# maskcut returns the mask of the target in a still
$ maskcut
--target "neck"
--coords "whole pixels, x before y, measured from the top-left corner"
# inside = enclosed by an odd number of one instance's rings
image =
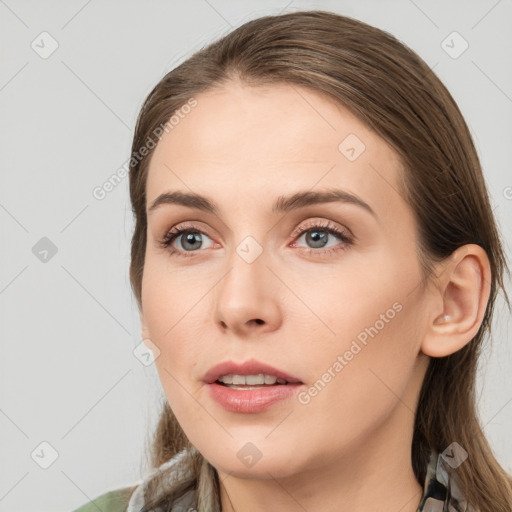
[[[416,512],[423,494],[423,488],[416,479],[412,468],[411,451],[414,416],[410,408],[399,401],[388,419],[375,431],[341,453],[331,454],[311,463],[305,471],[280,478],[278,470],[268,472],[269,478],[261,479],[240,478],[219,471],[221,507],[222,512],[266,512],[273,509],[282,512],[293,512],[319,510],[326,512]]]

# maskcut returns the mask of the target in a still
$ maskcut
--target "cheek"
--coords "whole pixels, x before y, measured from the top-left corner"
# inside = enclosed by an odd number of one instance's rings
[[[418,355],[421,333],[417,323],[421,310],[420,297],[409,293],[416,281],[415,273],[411,273],[404,281],[404,273],[388,265],[388,272],[380,275],[368,275],[364,280],[363,275],[354,274],[318,296],[309,294],[311,300],[308,304],[316,311],[321,311],[320,315],[332,332],[325,328],[318,331],[314,340],[307,336],[301,338],[301,352],[308,355],[308,362],[304,362],[304,375],[308,376],[311,393],[304,397],[304,402],[311,400],[304,410],[310,409],[313,417],[327,416],[350,436],[360,430],[362,425],[370,425],[380,417],[384,418],[399,401],[405,392]]]
[[[217,277],[212,271],[202,279],[200,271],[190,267],[185,267],[180,269],[178,265],[172,265],[167,258],[150,256],[143,276],[142,289],[142,301],[145,323],[149,330],[152,338],[159,346],[161,350],[178,358],[187,357],[193,361],[197,361],[194,357],[204,351],[204,341],[211,338],[212,323],[211,308],[212,293]]]
[[[154,257],[150,254],[146,254],[146,262],[142,282],[142,303],[145,322],[154,340],[164,340],[172,337],[182,318],[185,322],[188,313],[193,307],[195,294],[190,282],[184,281],[179,272],[170,267],[166,258]]]
[[[369,249],[364,254],[360,251],[346,251],[335,265],[322,264],[313,268],[310,263],[299,271],[283,269],[284,279],[287,283],[293,283],[293,292],[301,301],[295,301],[294,309],[301,312],[306,318],[311,318],[317,325],[316,332],[327,342],[338,338],[342,341],[348,337],[356,336],[360,332],[372,326],[380,319],[380,315],[389,311],[388,317],[392,317],[396,311],[392,309],[395,302],[401,304],[410,299],[409,293],[418,285],[419,272],[413,252],[414,247],[408,247],[400,252],[387,244],[382,247]]]
[[[336,431],[339,446],[346,446],[371,436],[373,431],[393,416],[393,411],[398,411],[400,417],[408,421],[414,406],[406,396],[416,358],[408,340],[402,337],[403,328],[407,326],[407,321],[399,314],[376,335],[369,335],[365,345],[355,338],[348,337],[335,346],[324,347],[325,350],[316,350],[315,363],[317,370],[309,384],[309,403],[299,406],[299,413],[304,424],[310,423],[312,428],[316,430],[318,439],[332,439],[332,432]],[[317,354],[329,352],[328,357]]]

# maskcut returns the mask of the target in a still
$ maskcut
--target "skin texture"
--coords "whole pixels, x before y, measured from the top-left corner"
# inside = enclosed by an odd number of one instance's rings
[[[412,210],[397,191],[402,167],[397,155],[385,142],[342,106],[315,92],[296,86],[251,87],[235,81],[196,96],[198,104],[158,143],[150,163],[146,188],[148,209],[159,194],[178,190],[206,195],[218,205],[219,216],[180,205],[163,205],[148,214],[148,236],[142,289],[141,334],[161,351],[155,362],[166,397],[188,438],[220,473],[222,511],[254,512],[311,510],[365,512],[415,512],[423,492],[410,466],[414,411],[429,358],[443,356],[462,348],[478,332],[489,293],[489,265],[484,251],[476,245],[465,245],[438,266],[435,279],[424,282],[417,254],[417,230]],[[230,413],[211,399],[201,378],[212,366],[227,360],[241,362],[254,358],[299,377],[307,391],[348,350],[361,332],[374,325],[395,303],[401,307],[350,361],[305,405],[295,397],[275,404],[265,412],[254,414]],[[277,197],[303,190],[323,191],[333,188],[343,189],[365,200],[375,212],[375,216],[355,204],[324,203],[274,215],[270,210]],[[316,224],[328,222],[354,236],[352,244],[326,233],[326,248],[310,237]],[[202,232],[195,246],[182,235],[171,244],[175,254],[158,243],[174,226]],[[351,162],[337,147],[351,133],[366,145],[359,157]],[[249,235],[261,245],[262,253],[250,264],[235,249]],[[250,441],[261,451],[261,460],[247,468],[236,455]]]

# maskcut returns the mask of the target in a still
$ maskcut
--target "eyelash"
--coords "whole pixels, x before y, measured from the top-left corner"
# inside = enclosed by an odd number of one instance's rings
[[[344,242],[345,246],[340,248],[339,246],[325,249],[302,248],[302,250],[306,250],[308,254],[313,254],[317,256],[322,256],[344,250],[355,241],[352,237],[329,222],[324,224],[316,223],[305,227],[298,233],[293,235],[294,239],[299,238],[305,233],[316,230],[326,232],[339,238]],[[175,228],[166,233],[164,237],[159,241],[159,245],[170,252],[171,255],[177,255],[181,257],[193,257],[197,251],[188,251],[188,254],[180,250],[172,248],[171,245],[179,236],[185,233],[194,233],[207,234],[191,225],[189,225],[179,228]]]

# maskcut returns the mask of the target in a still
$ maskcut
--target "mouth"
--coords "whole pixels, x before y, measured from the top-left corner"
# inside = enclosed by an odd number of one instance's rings
[[[215,382],[221,385],[235,389],[248,389],[259,388],[278,385],[288,385],[289,382],[274,375],[259,374],[253,375],[245,375],[231,374],[229,375],[224,375],[220,377]]]
[[[208,384],[216,383],[228,387],[238,387],[242,389],[259,387],[263,387],[279,385],[302,384],[301,380],[291,375],[284,371],[252,359],[243,363],[236,363],[231,361],[227,361],[215,366],[208,371],[203,378],[203,381]]]
[[[229,412],[242,413],[260,413],[265,411],[276,403],[292,398],[303,385],[300,383],[293,383],[286,382],[281,384],[276,381],[274,384],[253,385],[243,384],[227,384],[219,380],[217,380],[212,383],[207,385],[211,398]]]
[[[283,371],[260,362],[251,360],[241,364],[228,361],[220,364],[209,370],[202,380],[208,385],[211,398],[228,411],[239,413],[256,413],[263,412],[276,403],[292,397],[303,384],[301,380]]]

